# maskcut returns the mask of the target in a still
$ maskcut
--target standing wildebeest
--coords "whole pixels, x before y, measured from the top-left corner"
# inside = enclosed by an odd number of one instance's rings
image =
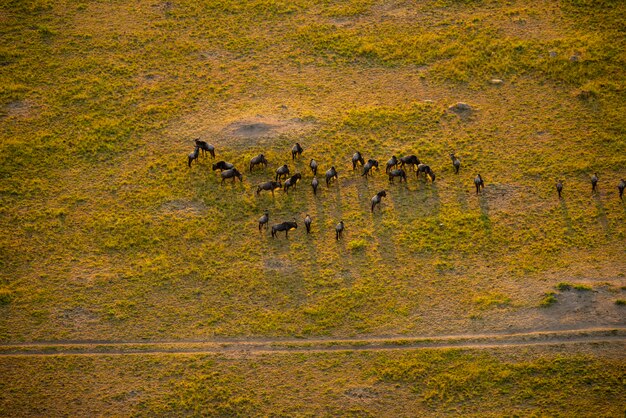
[[[624,190],[626,189],[626,181],[623,179],[621,179],[617,186],[619,191],[619,196],[620,200],[624,200],[623,199]]]
[[[214,146],[204,141],[202,141],[199,138],[195,140],[196,147],[199,147],[202,151],[205,156],[207,151],[211,154],[212,158],[215,158],[215,151]]]
[[[335,228],[336,232],[336,240],[339,240],[340,236],[341,238],[342,233],[344,230],[344,222],[341,220],[336,226]]]
[[[314,176],[318,175],[317,174],[318,163],[313,159],[311,159],[310,164],[310,168]]]
[[[356,168],[358,162],[359,163],[363,166],[365,163],[363,158],[360,152],[358,151],[353,154],[352,158],[353,172]]]
[[[461,164],[459,159],[456,157],[454,153],[451,153],[450,156],[453,165],[455,170],[455,174],[458,174],[460,167]]]
[[[198,158],[199,152],[199,148],[200,147],[196,146],[193,153],[190,153],[188,156],[188,166],[191,167],[192,162]]]
[[[289,169],[287,165],[285,164],[277,169],[276,172],[275,181],[278,181],[279,177],[280,179],[287,178],[289,175]]]
[[[328,188],[329,186],[330,182],[333,178],[336,180],[338,180],[338,174],[334,166],[331,166],[331,170],[330,168],[325,174],[325,178],[327,186]]]
[[[292,160],[295,160],[296,156],[301,156],[303,152],[303,148],[301,147],[299,143],[295,143],[292,148],[291,150],[292,156]]]
[[[556,184],[556,191],[557,189],[559,199],[561,199],[561,196],[563,188],[563,182],[562,180],[558,180]]]
[[[307,233],[309,235],[312,222],[311,216],[307,214],[304,220],[304,222],[306,229]]]
[[[597,173],[593,173],[595,174],[591,176],[592,192],[593,193],[597,193],[597,186],[599,178],[598,179]]]
[[[407,181],[405,171],[401,169],[395,169],[388,172],[389,177],[389,181],[393,183],[395,178],[396,177],[400,177],[400,182],[402,182],[402,180]]]
[[[221,172],[222,184],[227,179],[232,178],[234,183],[237,177],[238,179],[239,177],[240,182],[242,182],[242,176],[240,172],[235,168],[233,168]]]
[[[378,192],[371,200],[371,210],[372,214],[376,205],[381,203],[382,197],[386,197],[386,191],[383,190],[383,191]]]
[[[230,163],[224,161],[220,161],[212,165],[212,170],[214,171],[219,169],[220,171],[229,170],[234,168],[234,165]]]
[[[378,168],[378,161],[373,159],[369,159],[365,165],[363,167],[363,171],[362,176],[366,176],[366,178],[374,166],[377,170]]]
[[[265,169],[265,167],[267,167],[268,162],[264,155],[263,154],[259,154],[259,155],[251,159],[250,162],[249,169],[251,173],[253,168],[253,167],[257,165],[263,165]]]
[[[267,229],[268,228],[269,216],[269,211],[265,209],[264,214],[260,219],[259,217],[259,223],[258,228],[259,226],[259,231],[260,233],[263,228]]]
[[[419,164],[417,167],[416,177],[419,179],[420,173],[424,173],[425,177],[429,177],[433,183],[435,180],[435,175],[431,168],[428,165],[424,164]]]
[[[293,229],[297,229],[297,224],[295,218],[294,218],[292,222],[281,222],[283,223],[273,225],[271,230],[271,234],[274,239],[276,237],[278,232],[285,231],[286,235],[286,238],[288,238],[288,231]]]
[[[261,191],[271,191],[273,197],[274,195],[274,190],[282,188],[282,186],[280,182],[273,181],[269,181],[258,185],[256,192],[257,195],[259,195]]]
[[[484,190],[484,182],[480,174],[477,174],[476,179],[475,177],[474,182],[476,189],[476,194],[479,194],[482,187]]]
[[[316,195],[317,190],[319,183],[318,179],[315,177],[314,177],[311,184],[313,189],[314,195]]]
[[[398,164],[398,160],[394,154],[391,159],[387,161],[386,166],[386,173],[388,173],[391,168],[396,168]]]
[[[285,181],[284,186],[284,191],[288,194],[288,190],[291,186],[295,188],[297,183],[302,177],[300,173],[296,173],[296,174]]]
[[[405,164],[410,165],[413,170],[414,170],[416,166],[420,164],[420,160],[414,155],[408,155],[410,156],[405,156],[400,158],[400,168],[404,168]]]

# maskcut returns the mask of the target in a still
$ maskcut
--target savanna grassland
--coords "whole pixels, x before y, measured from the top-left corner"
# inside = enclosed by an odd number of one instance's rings
[[[626,177],[625,26],[623,1],[317,1],[101,1],[3,0],[0,9],[0,344],[85,341],[169,341],[424,336],[624,327],[626,291],[626,204],[617,197],[617,182]],[[256,354],[0,357],[0,413],[4,415],[318,415],[527,414],[621,416],[625,406],[623,342],[549,347],[419,351]],[[438,175],[434,184],[409,173],[408,183],[389,184],[383,168],[367,180],[351,170],[350,158],[356,150],[383,163],[392,155],[415,154]],[[272,179],[275,169],[285,163],[304,176],[296,191],[255,194],[257,184]],[[277,239],[257,231],[257,220],[268,208],[271,224],[296,218],[301,228]],[[309,158],[317,159],[322,173],[333,164],[339,172],[339,181],[312,195]],[[221,184],[210,165],[217,160],[232,161],[244,174],[243,182]],[[189,168],[186,161],[197,137],[216,145],[216,160],[202,156]],[[247,172],[248,159],[262,152],[271,161],[267,169]],[[388,191],[379,211],[370,214],[369,199],[382,188]],[[485,180],[484,194],[476,197],[472,178],[479,172]],[[294,141],[305,147],[303,157],[294,163],[289,152]],[[342,241],[334,241],[334,225],[341,219],[347,225]],[[458,113],[447,110],[458,101],[468,103],[474,110]],[[312,234],[306,236],[302,220],[307,212],[314,218]],[[461,172],[455,175],[449,156],[452,151],[461,159]],[[589,177],[598,172],[600,193],[592,195]],[[556,198],[556,180],[564,179],[563,199]]]

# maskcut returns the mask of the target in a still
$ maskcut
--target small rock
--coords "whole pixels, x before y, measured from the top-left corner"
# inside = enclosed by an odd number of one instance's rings
[[[288,108],[285,104],[283,104],[279,106],[281,107],[279,108],[286,110]]]
[[[459,114],[464,113],[468,113],[472,111],[474,109],[468,104],[463,102],[459,102],[447,108],[450,111]]]
[[[580,58],[577,54],[573,55],[569,58],[570,62],[577,62],[581,59]]]
[[[490,82],[492,85],[499,85],[503,84],[503,80],[499,79],[491,79]]]
[[[550,50],[549,55],[551,58],[555,58],[557,57],[557,53],[555,51],[551,51]]]

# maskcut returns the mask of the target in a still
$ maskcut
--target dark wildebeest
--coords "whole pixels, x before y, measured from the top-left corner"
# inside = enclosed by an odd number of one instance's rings
[[[261,191],[271,191],[271,192],[274,197],[274,190],[282,188],[282,186],[280,182],[273,181],[269,181],[258,185],[256,192],[257,195],[259,195]]]
[[[458,174],[460,167],[461,164],[459,159],[456,157],[454,153],[451,153],[450,156],[453,165],[455,170],[455,174]]]
[[[301,156],[303,152],[303,148],[301,147],[299,143],[295,143],[292,148],[291,150],[292,156],[292,160],[295,160],[296,156]]]
[[[402,182],[402,180],[407,181],[405,171],[401,169],[395,169],[388,172],[389,177],[389,181],[393,183],[395,178],[396,177],[400,177],[400,182]]]
[[[314,176],[318,175],[317,174],[318,163],[313,159],[311,159],[310,164],[310,168]]]
[[[387,161],[386,166],[386,173],[388,173],[391,168],[396,168],[398,164],[398,159],[397,159],[394,154],[391,159]]]
[[[474,182],[476,189],[476,194],[479,194],[482,187],[484,190],[484,182],[480,174],[477,174],[476,179],[475,177]]]
[[[289,175],[289,169],[287,165],[285,164],[277,169],[276,172],[275,181],[278,181],[279,177],[280,179],[287,178]]]
[[[313,189],[314,195],[316,195],[317,190],[319,183],[318,179],[315,177],[314,177],[311,184]]]
[[[215,151],[214,146],[204,141],[202,141],[199,138],[195,140],[196,147],[199,147],[202,151],[205,156],[207,151],[211,154],[212,158],[215,158]]]
[[[556,191],[557,189],[559,199],[561,199],[561,196],[563,188],[563,182],[562,180],[558,180],[556,184]]]
[[[310,232],[312,221],[311,216],[307,214],[304,220],[304,222],[306,229],[308,235]]]
[[[359,163],[363,166],[365,164],[364,159],[361,154],[361,153],[357,151],[353,154],[352,158],[353,172],[356,168],[358,162]]]
[[[384,190],[379,192],[371,199],[371,210],[372,214],[376,205],[381,203],[382,197],[386,197],[386,193]]]
[[[431,168],[428,165],[424,164],[420,164],[417,166],[417,170],[416,175],[418,179],[420,175],[420,173],[424,173],[425,177],[429,177],[433,183],[435,180],[435,175]]]
[[[234,168],[234,165],[230,163],[224,161],[220,161],[212,165],[212,170],[214,171],[219,169],[220,171],[229,170]]]
[[[297,173],[285,181],[284,186],[284,191],[288,194],[288,190],[291,186],[295,188],[297,183],[302,177],[300,173]]]
[[[325,178],[327,186],[328,188],[329,186],[330,182],[333,178],[336,180],[338,180],[338,174],[334,166],[331,166],[331,170],[330,168],[325,174]]]
[[[263,165],[265,169],[265,167],[267,167],[268,162],[266,158],[265,158],[263,154],[259,154],[259,155],[251,159],[250,162],[249,169],[252,173],[252,169],[257,165]]]
[[[369,159],[365,164],[363,167],[363,171],[362,176],[366,176],[367,177],[370,172],[374,167],[377,169],[378,169],[378,161],[373,159]]]
[[[265,209],[264,214],[260,219],[259,217],[259,223],[258,228],[259,226],[259,231],[260,233],[263,228],[267,229],[268,228],[269,216],[269,211]]]
[[[617,187],[619,191],[619,196],[620,200],[624,200],[623,199],[624,190],[626,189],[626,181],[623,179],[621,179]]]
[[[345,222],[341,221],[336,225],[335,229],[336,231],[336,240],[339,240],[340,236],[341,238],[342,233],[344,230],[344,223]]]
[[[595,174],[591,176],[592,192],[593,193],[597,193],[597,186],[599,178],[598,179],[597,173],[593,173]]]
[[[199,147],[196,146],[193,153],[190,153],[188,156],[188,166],[191,167],[192,162],[198,158],[199,152]]]
[[[400,158],[400,168],[404,168],[405,165],[410,165],[413,170],[414,170],[416,166],[420,164],[420,160],[414,155],[409,155],[411,156],[405,156]]]
[[[285,222],[278,224],[273,225],[271,230],[271,234],[274,239],[276,237],[278,232],[285,231],[286,235],[286,238],[288,238],[288,231],[293,229],[297,229],[297,223],[295,219],[295,217],[292,222]]]
[[[232,178],[234,183],[237,177],[238,179],[239,177],[240,182],[242,182],[242,176],[240,172],[235,168],[233,168],[221,172],[222,184],[227,179],[228,179]]]

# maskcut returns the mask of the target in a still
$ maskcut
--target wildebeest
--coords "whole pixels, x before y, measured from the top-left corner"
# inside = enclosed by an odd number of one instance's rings
[[[253,157],[250,161],[249,169],[252,173],[252,169],[257,165],[262,165],[265,167],[267,167],[268,162],[264,155],[262,154],[257,155],[259,156]]]
[[[372,214],[376,205],[381,203],[382,197],[386,197],[386,191],[383,190],[383,191],[378,192],[371,200],[371,210]]]
[[[403,179],[406,183],[406,174],[404,170],[400,169],[395,169],[388,172],[389,177],[389,181],[393,183],[395,178],[396,177],[400,177],[400,181],[401,183]]]
[[[398,160],[395,155],[393,155],[390,160],[387,161],[386,166],[386,173],[388,173],[391,168],[393,168],[397,167],[398,163]]]
[[[619,191],[619,197],[622,201],[623,199],[624,190],[626,189],[626,181],[623,179],[621,179],[617,186]]]
[[[269,181],[258,185],[256,192],[257,195],[259,195],[261,191],[271,191],[271,192],[274,197],[274,190],[282,188],[282,186],[280,182],[273,181]]]
[[[363,166],[365,164],[364,159],[359,151],[358,151],[353,154],[352,158],[353,172],[356,168],[358,162],[359,163]]]
[[[336,232],[336,240],[339,240],[340,236],[341,238],[342,233],[344,230],[344,222],[341,220],[336,226],[335,228]]]
[[[593,193],[597,193],[597,186],[599,178],[598,179],[597,173],[595,173],[591,176],[592,192]]]
[[[479,194],[482,187],[484,190],[484,182],[480,174],[477,174],[476,179],[475,177],[474,182],[476,189],[476,194]]]
[[[334,166],[330,166],[332,167],[325,173],[325,178],[327,186],[328,187],[329,187],[330,181],[334,178],[336,181],[338,178],[338,174]]]
[[[459,159],[456,157],[454,153],[451,153],[450,156],[453,166],[455,170],[455,174],[458,174],[460,167],[461,164]]]
[[[297,173],[285,181],[284,186],[284,191],[288,194],[288,190],[291,186],[295,188],[297,183],[302,177],[300,173]]]
[[[269,211],[265,209],[264,214],[260,219],[259,217],[259,223],[258,228],[260,233],[263,228],[267,229],[268,228],[269,216]]]
[[[318,163],[313,159],[312,158],[309,165],[313,175],[316,176],[317,174]]]
[[[234,183],[237,177],[242,183],[242,176],[240,172],[235,168],[233,168],[221,172],[222,183],[227,179],[228,179],[232,178]]]
[[[294,217],[293,221],[281,222],[283,223],[273,225],[271,230],[271,234],[274,239],[276,237],[278,232],[285,231],[286,235],[286,238],[288,238],[288,234],[289,230],[297,229],[297,223],[295,219]]]
[[[370,172],[374,167],[378,170],[378,161],[373,159],[369,159],[365,164],[363,167],[363,171],[362,176],[363,176],[367,177]]]
[[[196,146],[193,152],[188,155],[188,166],[191,167],[192,162],[198,158],[199,152],[199,147]]]
[[[306,229],[308,235],[310,232],[312,221],[312,220],[309,214],[307,214],[304,220],[304,222]]]
[[[277,169],[276,172],[275,180],[278,181],[279,177],[280,179],[287,178],[289,175],[289,169],[287,165],[285,164]]]
[[[557,189],[559,199],[561,199],[561,196],[563,188],[563,182],[562,180],[558,180],[556,184],[556,191]]]
[[[405,156],[400,158],[400,168],[404,168],[405,165],[410,165],[412,169],[415,169],[415,165],[416,166],[420,164],[420,160],[414,155],[408,155],[410,156]]]
[[[215,150],[213,145],[207,143],[207,142],[203,141],[198,138],[199,139],[195,139],[196,148],[197,147],[198,147],[202,150],[205,155],[207,151],[211,154],[212,158],[215,158]]]
[[[295,143],[292,148],[291,150],[292,156],[292,160],[295,160],[296,156],[301,156],[302,152],[303,154],[303,149],[300,145],[299,143]]]
[[[313,189],[314,195],[316,195],[317,190],[319,183],[318,179],[315,177],[314,177],[311,184]]]
[[[424,173],[425,177],[429,177],[433,183],[435,180],[435,175],[431,168],[428,165],[424,164],[420,164],[417,166],[417,170],[416,175],[418,179],[420,175],[420,173]]]
[[[212,165],[212,170],[214,171],[219,169],[220,171],[229,170],[234,168],[234,165],[230,163],[224,161],[220,161]]]

